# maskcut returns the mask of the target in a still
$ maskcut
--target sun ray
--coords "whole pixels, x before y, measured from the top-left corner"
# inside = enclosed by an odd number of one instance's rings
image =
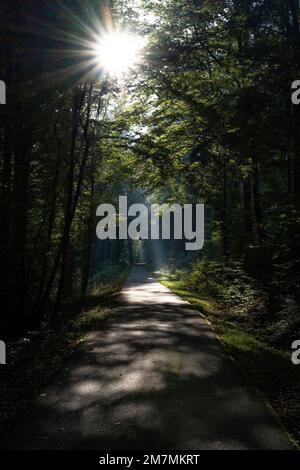
[[[111,9],[104,3],[98,13],[83,0],[81,4],[82,11],[85,15],[83,20],[79,13],[74,12],[61,2],[58,2],[57,16],[60,20],[61,27],[54,23],[50,24],[36,18],[25,16],[38,28],[32,28],[32,32],[41,38],[45,54],[58,59],[56,69],[47,74],[48,85],[59,80],[68,80],[73,76],[77,82],[80,73],[82,78],[93,74],[93,78],[103,76],[118,78],[132,72],[136,65],[141,62],[141,53],[145,43],[143,38],[118,28],[114,23]]]

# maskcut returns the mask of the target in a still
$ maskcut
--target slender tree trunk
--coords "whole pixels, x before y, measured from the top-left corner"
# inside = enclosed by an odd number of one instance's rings
[[[259,243],[260,245],[262,242],[264,237],[263,216],[261,206],[260,186],[260,182],[259,165],[255,157],[253,160],[253,194],[254,212],[257,230],[257,234]]]
[[[229,260],[229,253],[228,230],[228,198],[227,185],[228,181],[227,166],[227,158],[228,157],[224,156],[223,165],[223,198],[221,216],[222,236],[223,248],[223,252],[226,265]]]
[[[128,261],[130,266],[134,265],[133,264],[133,246],[132,241],[129,237],[128,239]]]
[[[91,262],[91,254],[94,235],[94,217],[95,219],[94,202],[95,186],[93,170],[94,171],[93,165],[92,164],[91,175],[91,192],[90,199],[91,197],[90,208],[90,212],[88,221],[87,232],[87,243],[85,253],[85,264],[83,273],[82,286],[82,295],[83,297],[87,295],[88,287],[90,278]]]
[[[49,256],[51,251],[52,243],[52,238],[54,227],[56,211],[57,189],[60,171],[60,159],[62,153],[58,152],[55,167],[55,172],[52,186],[53,190],[50,205],[49,218],[48,223],[47,242],[45,251],[42,262],[42,266],[41,275],[38,292],[36,300],[36,307],[40,303],[43,293],[45,286],[47,270],[49,262]],[[40,313],[43,314],[42,310]]]
[[[26,266],[25,261],[26,249],[27,227],[28,201],[29,175],[29,153],[19,144],[15,152],[14,179],[14,195],[13,218],[13,247],[14,259],[13,263],[14,269],[14,304],[15,312],[19,313],[24,311],[24,307],[26,296]]]
[[[69,236],[72,220],[72,214],[73,192],[74,181],[75,161],[76,145],[79,127],[81,111],[85,95],[85,87],[83,90],[78,88],[73,91],[72,129],[69,166],[67,200],[63,233],[54,261],[41,301],[41,312],[43,313],[47,302],[50,296],[53,285],[59,268],[62,257],[66,260],[69,240]],[[60,291],[62,288],[62,278],[60,278]],[[60,269],[64,270],[65,266]]]
[[[69,248],[69,238],[72,224],[76,211],[80,196],[85,172],[86,164],[88,159],[90,148],[89,132],[92,97],[93,83],[91,83],[89,89],[87,103],[87,109],[86,120],[83,131],[84,140],[85,142],[84,155],[81,162],[74,198],[73,197],[74,166],[75,148],[77,132],[72,144],[71,156],[71,160],[73,164],[73,168],[71,172],[66,215],[65,222],[65,226],[62,241],[62,253],[60,274],[54,310],[54,319],[57,317],[63,296],[65,281],[66,270]],[[79,107],[78,121],[80,118],[80,113],[81,107]]]
[[[244,178],[243,183],[243,187],[244,199],[243,203],[244,207],[244,224],[246,239],[248,244],[254,243],[253,242],[254,237],[253,234],[253,229],[252,206],[252,194],[251,179],[250,175],[248,175]]]
[[[290,92],[290,83],[288,83],[286,87],[285,94],[285,98],[286,120],[286,160],[287,170],[286,168],[287,174],[287,192],[289,196],[293,194],[293,173],[292,149],[292,106]]]

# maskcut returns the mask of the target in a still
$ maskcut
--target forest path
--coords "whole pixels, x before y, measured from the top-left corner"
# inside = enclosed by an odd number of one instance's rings
[[[185,302],[155,280],[141,267],[134,267],[120,297],[120,304],[99,331],[89,337],[67,361],[63,369],[57,373],[35,404],[20,421],[1,447],[13,449],[186,449],[192,450],[215,449],[289,449],[290,445],[271,415],[260,402],[256,395],[246,384],[240,372],[226,354],[204,319]]]

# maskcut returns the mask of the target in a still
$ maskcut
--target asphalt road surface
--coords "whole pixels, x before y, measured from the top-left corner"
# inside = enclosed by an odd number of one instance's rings
[[[229,358],[205,321],[189,305],[152,278],[143,267],[134,267],[121,295],[119,305],[98,332],[90,336],[66,362],[62,370],[57,373],[34,405],[23,417],[0,446],[7,449],[95,449],[99,450],[128,449],[180,449],[194,450],[217,449],[290,449],[290,444],[271,415],[245,381],[239,370]]]

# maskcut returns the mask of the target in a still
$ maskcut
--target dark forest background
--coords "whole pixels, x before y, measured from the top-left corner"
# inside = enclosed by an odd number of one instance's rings
[[[249,277],[261,279],[260,286],[265,287],[272,298],[270,315],[284,309],[287,316],[299,307],[299,223],[300,189],[299,120],[300,108],[291,104],[291,83],[299,77],[299,10],[297,0],[259,1],[201,1],[143,2],[143,11],[155,14],[159,21],[143,23],[130,2],[109,2],[114,19],[149,37],[145,62],[121,85],[97,71],[91,74],[79,40],[89,39],[86,26],[94,28],[93,17],[105,22],[104,1],[1,1],[1,77],[7,85],[7,106],[1,106],[1,302],[1,325],[8,330],[27,327],[27,322],[40,323],[50,303],[55,316],[63,301],[84,296],[100,277],[99,272],[106,264],[133,261],[128,249],[117,242],[100,242],[95,240],[95,207],[102,202],[117,202],[118,194],[129,194],[132,201],[148,198],[161,202],[204,202],[206,206],[206,246],[193,268],[201,275],[208,269],[200,264],[216,262],[225,282],[226,268],[243,269]],[[148,257],[157,264],[187,264],[191,261],[177,243],[162,250],[157,247]]]
[[[30,331],[39,331],[81,307],[90,298],[126,276],[130,263],[143,262],[175,290],[206,296],[200,307],[210,312],[211,298],[230,323],[239,325],[276,350],[290,351],[292,341],[300,338],[300,107],[291,103],[291,83],[300,78],[299,0],[218,0],[211,2],[198,0],[142,1],[137,9],[135,2],[90,0],[86,1],[0,0],[0,78],[7,86],[7,104],[0,107],[1,198],[0,221],[1,278],[0,291],[1,300],[0,323],[1,339],[20,339]],[[206,207],[205,247],[200,253],[185,252],[183,243],[100,241],[96,239],[96,207],[102,203],[118,204],[118,196],[127,194],[131,202],[204,203]],[[122,83],[91,67],[83,40],[91,41],[90,31],[95,31],[95,17],[103,26],[109,17],[132,32],[148,37],[143,61]]]

